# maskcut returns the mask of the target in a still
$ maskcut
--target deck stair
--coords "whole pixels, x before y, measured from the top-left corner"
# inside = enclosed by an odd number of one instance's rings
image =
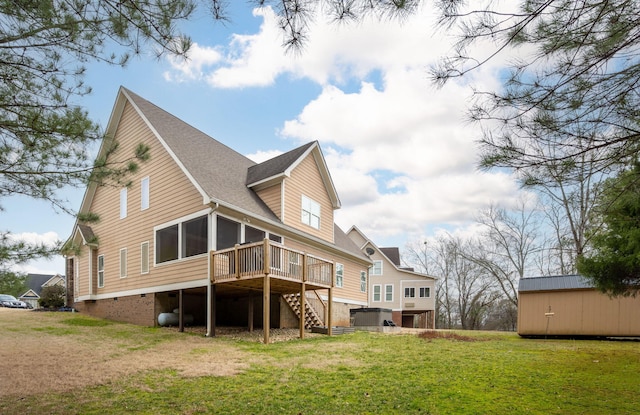
[[[324,325],[322,320],[318,314],[309,301],[305,301],[305,328],[308,329],[315,327]],[[300,318],[301,316],[301,309],[300,294],[283,294],[282,296],[294,313]]]

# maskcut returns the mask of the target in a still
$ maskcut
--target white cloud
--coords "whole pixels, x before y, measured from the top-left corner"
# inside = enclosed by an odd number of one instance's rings
[[[168,57],[169,63],[173,71],[165,71],[164,76],[165,80],[175,82],[198,81],[204,79],[210,67],[218,63],[222,60],[222,54],[215,48],[202,46],[194,42],[189,50],[187,58],[177,57],[172,55]]]
[[[234,88],[250,86],[265,86],[273,84],[277,76],[284,72],[289,71],[292,64],[291,57],[287,56],[282,46],[282,36],[277,26],[275,15],[270,8],[258,8],[253,11],[254,16],[258,16],[264,19],[260,32],[254,35],[233,35],[225,60],[224,65],[215,69],[206,78],[208,83],[213,87],[226,88]]]
[[[59,274],[64,275],[64,258],[57,258],[49,261],[45,260],[40,260],[32,261],[26,264],[18,265],[14,265],[12,268],[13,271],[18,272],[24,274],[39,274],[52,275]]]
[[[42,233],[42,234],[31,232],[26,232],[13,234],[9,234],[8,237],[11,240],[15,242],[22,241],[31,244],[43,244],[49,247],[54,247],[60,240],[59,235],[55,232],[50,232]]]
[[[336,216],[338,224],[346,229],[355,224],[371,237],[389,241],[421,234],[427,226],[434,229],[440,224],[467,226],[479,209],[491,203],[511,204],[520,192],[512,176],[497,172],[477,172],[476,165],[478,155],[475,142],[479,137],[478,126],[466,123],[466,111],[472,98],[471,84],[483,90],[497,88],[499,69],[506,57],[493,60],[464,78],[452,81],[441,89],[436,89],[428,78],[428,67],[451,50],[452,41],[444,34],[435,32],[434,11],[426,8],[402,24],[370,18],[354,25],[337,25],[319,21],[310,27],[308,44],[300,55],[285,54],[275,15],[270,8],[254,9],[254,16],[264,19],[257,34],[234,35],[223,56],[203,78],[211,86],[219,88],[238,88],[273,85],[282,75],[310,80],[322,86],[320,94],[304,106],[297,116],[284,122],[279,134],[297,142],[320,141],[343,206]],[[261,151],[249,157],[259,162],[278,154]],[[361,80],[357,91],[345,86],[354,79]],[[483,44],[477,51],[482,56],[492,49]],[[366,81],[372,74],[379,76],[380,82]]]
[[[275,157],[283,153],[282,151],[278,150],[269,150],[265,151],[258,151],[254,153],[245,156],[256,163],[260,163]]]

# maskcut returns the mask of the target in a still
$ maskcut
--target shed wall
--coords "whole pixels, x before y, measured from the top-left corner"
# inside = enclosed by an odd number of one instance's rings
[[[518,331],[519,335],[604,336],[640,336],[640,297],[612,298],[595,290],[575,290],[571,291],[520,292],[518,308]],[[549,318],[545,313],[554,313]]]

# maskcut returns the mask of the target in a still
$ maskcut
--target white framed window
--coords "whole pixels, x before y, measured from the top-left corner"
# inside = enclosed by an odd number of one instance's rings
[[[362,292],[366,292],[367,290],[367,275],[366,271],[360,271],[360,291]]]
[[[150,181],[149,177],[146,177],[141,180],[141,210],[145,210],[149,208],[149,187]]]
[[[316,229],[320,229],[320,215],[321,211],[320,204],[307,197],[302,194],[302,210],[301,219],[303,223],[312,227]]]
[[[343,282],[344,276],[344,265],[340,263],[336,263],[336,287],[343,287],[344,281]]]
[[[127,188],[124,188],[120,190],[120,219],[123,219],[127,217]]]
[[[276,234],[269,233],[268,236],[269,239],[274,242],[282,244],[282,237]]]
[[[149,242],[147,241],[142,243],[141,244],[141,250],[140,255],[141,261],[140,272],[141,274],[145,274],[149,272]]]
[[[404,292],[404,297],[407,298],[415,298],[415,288],[413,287],[405,287]]]
[[[155,228],[155,264],[158,264],[199,255],[204,254],[208,251],[208,241],[209,225],[208,214],[198,216],[196,215],[187,217],[179,221],[172,222],[168,225],[161,225]]]
[[[385,285],[385,302],[392,302],[393,300],[393,285],[391,284],[387,284],[389,285]]]
[[[420,299],[421,298],[430,298],[430,287],[420,287],[419,292]]]
[[[120,278],[125,278],[127,275],[127,248],[124,248],[120,249]]]
[[[103,288],[104,286],[104,255],[98,255],[97,260],[97,266],[98,288]]]
[[[374,275],[378,276],[383,274],[382,270],[383,268],[382,264],[382,260],[374,260],[373,266],[370,269],[370,275]]]
[[[375,285],[373,285],[373,302],[380,302],[381,300],[381,296],[382,286],[377,284]]]
[[[182,251],[180,256],[184,258],[206,253],[208,249],[208,216],[204,215],[181,223],[182,238],[181,245]]]

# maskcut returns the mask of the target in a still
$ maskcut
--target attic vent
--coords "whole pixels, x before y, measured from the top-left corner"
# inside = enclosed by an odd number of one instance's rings
[[[369,247],[366,248],[366,253],[369,255],[373,255],[375,251],[374,250],[373,248]]]

